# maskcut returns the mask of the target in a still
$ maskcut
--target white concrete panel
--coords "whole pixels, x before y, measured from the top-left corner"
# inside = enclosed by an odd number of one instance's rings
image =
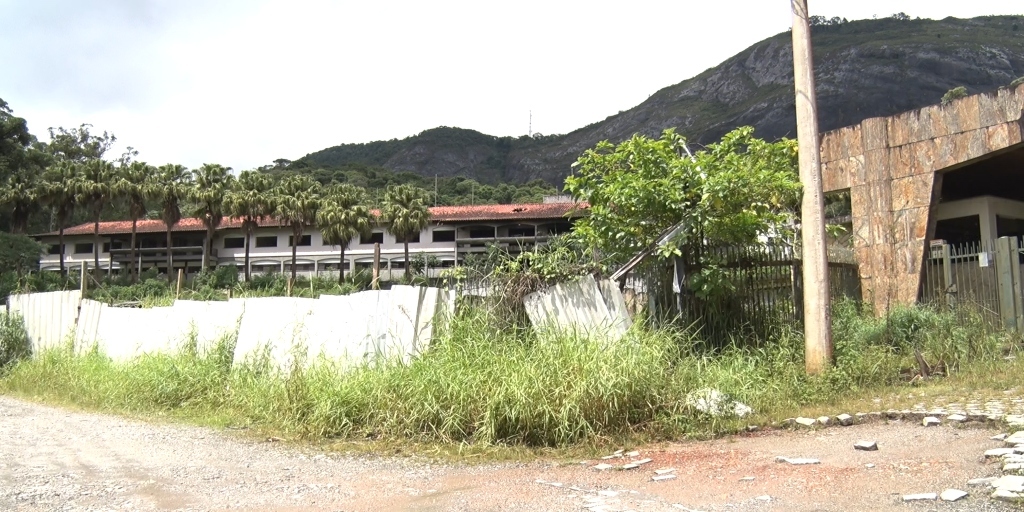
[[[234,356],[234,365],[243,364],[256,358],[260,358],[265,353],[279,370],[286,371],[293,367],[297,355],[305,357],[309,341],[306,326],[317,299],[276,297],[260,298],[232,299],[244,302],[243,309]]]
[[[118,362],[124,362],[144,354],[164,353],[169,354],[179,352],[184,341],[168,326],[172,307],[148,308],[122,308],[103,305],[101,309],[99,323],[96,333],[97,347],[101,353]]]
[[[38,354],[44,350],[64,345],[74,336],[78,313],[81,302],[81,292],[76,290],[13,295],[8,298],[8,312],[18,314],[23,318],[33,354]]]
[[[81,354],[89,351],[97,346],[97,335],[102,311],[105,306],[103,303],[88,299],[83,299],[82,301],[75,333],[75,340],[74,345],[76,353]]]
[[[610,310],[596,281],[589,275],[572,282],[562,283],[528,295],[524,299],[524,306],[531,321],[537,329],[554,329],[616,340],[624,334],[629,325],[628,316],[620,317],[617,301],[613,298],[614,312]]]
[[[228,301],[198,301],[176,300],[173,305],[173,321],[169,324],[169,328],[173,328],[181,338],[186,339],[194,333],[196,337],[197,349],[200,353],[205,353],[212,349],[222,338],[236,335],[240,326],[240,322],[244,307],[244,302],[240,300]]]

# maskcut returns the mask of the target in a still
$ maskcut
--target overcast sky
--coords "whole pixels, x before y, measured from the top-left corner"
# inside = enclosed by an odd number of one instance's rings
[[[209,162],[244,170],[339,144],[405,137],[441,125],[469,128],[493,135],[524,136],[530,129],[545,134],[564,133],[635,106],[657,90],[693,76],[766,37],[790,28],[789,2],[784,0],[634,1],[399,2],[272,0],[66,0],[0,0],[0,96],[45,141],[47,127],[90,123],[119,137],[118,154],[126,144],[140,150],[140,158],[154,164],[179,163],[193,167]],[[896,11],[933,19],[1024,13],[1021,0],[857,0],[810,0],[810,13],[854,19],[889,16]]]

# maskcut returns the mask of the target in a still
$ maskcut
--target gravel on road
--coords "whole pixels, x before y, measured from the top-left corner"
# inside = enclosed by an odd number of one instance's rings
[[[679,442],[641,448],[636,456],[569,464],[550,461],[476,464],[438,463],[416,458],[324,453],[313,447],[295,446],[247,437],[236,432],[173,424],[156,424],[106,415],[73,411],[0,396],[0,510],[37,511],[134,510],[336,510],[340,511],[383,510],[589,510],[593,511],[766,510],[808,511],[829,510],[1020,510],[988,499],[989,489],[966,486],[969,479],[998,475],[998,466],[981,456],[986,449],[997,447],[991,428],[923,427],[914,422],[862,425],[806,431],[773,431],[704,442]],[[902,495],[942,492],[952,487],[971,494],[958,502],[903,503]],[[798,466],[775,462],[778,457],[820,459],[820,464]],[[853,445],[864,438],[877,441],[878,451],[858,451]],[[627,462],[652,459],[630,470],[617,469]],[[615,467],[601,472],[592,467],[603,462]],[[677,478],[651,479],[670,474]]]

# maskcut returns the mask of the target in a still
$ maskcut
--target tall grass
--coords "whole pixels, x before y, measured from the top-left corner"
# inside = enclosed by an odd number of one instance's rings
[[[949,357],[948,362],[996,358],[1001,339],[964,324],[951,324],[949,314],[917,307],[897,312],[888,320],[871,318],[848,304],[836,311],[836,365],[822,376],[810,377],[804,373],[803,340],[798,332],[784,331],[752,349],[740,344],[710,353],[691,331],[634,327],[621,342],[607,343],[572,334],[537,334],[496,328],[500,324],[478,310],[466,310],[435,338],[430,349],[410,363],[382,361],[345,370],[331,361],[320,360],[282,375],[266,358],[231,367],[234,340],[227,338],[206,354],[190,349],[179,354],[146,356],[118,365],[97,352],[75,357],[70,349],[56,350],[16,363],[0,381],[0,390],[98,408],[136,413],[165,412],[195,416],[215,414],[234,422],[310,438],[407,439],[435,442],[563,446],[609,438],[668,438],[710,435],[788,413],[805,406],[840,400],[854,392],[890,386],[900,381],[900,369],[912,364],[912,349],[922,349],[932,357]],[[686,395],[701,388],[715,388],[755,408],[755,418],[717,418],[689,408]]]

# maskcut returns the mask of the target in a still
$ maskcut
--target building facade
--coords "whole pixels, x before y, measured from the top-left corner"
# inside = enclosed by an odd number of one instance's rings
[[[513,254],[531,249],[548,241],[552,236],[570,231],[573,221],[586,212],[586,205],[555,200],[542,203],[499,205],[450,206],[430,208],[431,223],[409,241],[409,259],[426,261],[428,276],[463,262],[468,255],[486,251],[489,245],[496,245]],[[374,226],[371,235],[355,239],[346,247],[344,261],[340,260],[340,247],[326,244],[316,226],[308,226],[301,238],[296,241],[296,272],[307,277],[335,273],[343,265],[347,272],[372,268],[375,246],[379,243],[381,272],[384,279],[405,272],[404,244],[380,225]],[[291,272],[293,230],[275,220],[268,219],[257,228],[249,241],[250,269],[253,273]],[[94,227],[92,222],[64,229],[64,247],[60,246],[56,231],[35,237],[50,248],[40,261],[41,270],[59,270],[61,250],[68,268],[94,267]],[[198,272],[204,264],[203,246],[206,230],[198,218],[185,218],[173,227],[170,234],[171,273],[181,269],[188,275]],[[139,220],[136,227],[136,259],[143,270],[154,268],[167,274],[168,232],[162,220]],[[114,274],[128,266],[131,256],[131,221],[100,222],[100,268]],[[244,266],[246,239],[239,219],[227,218],[216,230],[212,245],[212,259],[207,266],[235,265],[242,271]]]

